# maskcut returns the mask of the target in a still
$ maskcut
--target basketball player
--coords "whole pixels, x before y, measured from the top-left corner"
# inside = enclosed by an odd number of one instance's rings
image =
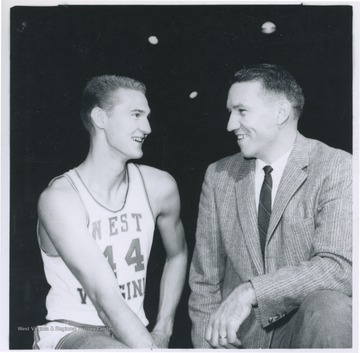
[[[148,119],[150,112],[143,84],[130,78],[106,75],[93,78],[87,85],[83,96],[81,117],[90,135],[90,147],[87,159],[77,167],[54,179],[40,197],[38,204],[38,236],[46,277],[51,287],[46,300],[48,324],[36,327],[33,349],[85,349],[166,348],[172,333],[174,317],[185,279],[187,260],[187,250],[182,223],[180,219],[180,202],[176,181],[167,173],[154,168],[128,162],[143,157],[142,144],[151,131]],[[146,327],[148,323],[143,306],[147,265],[156,223],[160,232],[167,256],[161,280],[159,311],[154,329],[150,334]]]

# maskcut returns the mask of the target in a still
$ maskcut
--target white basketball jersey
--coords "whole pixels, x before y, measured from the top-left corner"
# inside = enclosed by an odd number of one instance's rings
[[[99,203],[90,192],[82,181],[80,176],[74,168],[62,176],[67,178],[80,197],[87,213],[89,234],[96,242],[100,250],[107,259],[117,279],[122,294],[127,304],[146,326],[148,322],[143,307],[145,288],[147,264],[152,244],[155,222],[139,167],[129,162],[127,166],[128,176],[128,188],[124,205],[120,210],[112,210]],[[64,319],[92,325],[104,325],[93,305],[80,284],[59,256],[52,256],[41,250],[46,278],[51,287],[46,299],[47,315],[48,320]]]

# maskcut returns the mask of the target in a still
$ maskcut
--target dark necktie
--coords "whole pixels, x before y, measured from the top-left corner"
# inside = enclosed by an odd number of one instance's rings
[[[270,219],[271,211],[271,200],[272,184],[272,180],[271,173],[273,170],[271,166],[266,166],[263,168],[265,175],[261,190],[258,211],[258,225],[260,240],[261,250],[264,258],[264,253],[267,233]]]

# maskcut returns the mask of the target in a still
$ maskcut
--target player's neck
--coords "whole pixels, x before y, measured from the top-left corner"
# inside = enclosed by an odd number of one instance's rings
[[[95,150],[94,148],[90,148],[88,155],[84,162],[77,168],[88,185],[89,186],[95,189],[101,189],[105,192],[119,189],[121,184],[126,182],[126,166],[127,160],[120,158],[108,153],[103,153],[104,151]]]
[[[95,162],[90,154],[85,161],[76,168],[82,180],[93,196],[102,204],[111,209],[120,209],[125,203],[129,180],[128,180],[126,164],[121,170],[110,165],[110,167],[105,159],[103,163]]]

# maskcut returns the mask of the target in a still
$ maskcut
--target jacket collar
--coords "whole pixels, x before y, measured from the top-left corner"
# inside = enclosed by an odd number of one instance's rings
[[[259,275],[264,273],[264,265],[260,247],[260,243],[258,233],[256,204],[255,197],[255,187],[254,183],[256,163],[256,159],[245,159],[238,168],[237,180],[235,188],[237,197],[236,198],[237,207],[241,228],[252,259]],[[309,154],[308,150],[309,142],[306,138],[299,133],[297,134],[294,147],[290,155],[282,176],[277,194],[275,198],[268,231],[267,242],[270,240],[279,221],[288,203],[294,194],[307,178],[307,173],[306,168],[309,162]],[[234,239],[234,244],[238,243]]]

